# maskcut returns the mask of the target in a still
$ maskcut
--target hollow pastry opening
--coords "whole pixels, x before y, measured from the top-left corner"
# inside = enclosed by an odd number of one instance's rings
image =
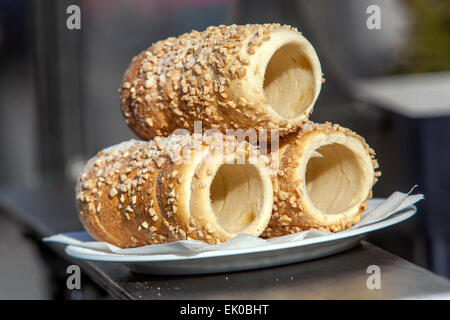
[[[296,43],[289,43],[282,46],[273,54],[268,63],[265,71],[263,88],[266,96],[272,108],[281,115],[286,118],[294,118],[303,114],[310,106],[314,99],[315,91],[315,83],[313,69],[312,65],[307,56],[304,54],[300,44]]]
[[[364,200],[366,196],[365,191],[368,185],[367,176],[364,174],[362,164],[358,159],[357,154],[345,145],[337,143],[332,143],[320,147],[314,151],[307,164],[305,176],[306,188],[308,195],[314,206],[325,214],[333,214],[340,213],[349,209],[356,204]]]
[[[263,180],[256,166],[249,164],[224,164],[219,167],[216,173],[211,184],[210,191],[210,199],[212,208],[218,222],[225,231],[232,233],[236,233],[248,227],[256,218],[262,209],[264,199]]]

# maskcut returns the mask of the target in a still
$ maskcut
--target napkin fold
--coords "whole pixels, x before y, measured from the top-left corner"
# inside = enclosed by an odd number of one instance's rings
[[[107,253],[114,253],[124,255],[163,255],[170,254],[182,256],[189,256],[208,251],[216,251],[238,249],[261,247],[290,242],[299,241],[312,238],[326,236],[332,234],[328,232],[319,230],[309,230],[293,234],[272,238],[266,240],[251,235],[243,234],[237,236],[225,242],[219,244],[213,245],[197,240],[186,240],[167,243],[163,244],[149,245],[136,248],[123,249],[105,242],[99,242],[94,239],[86,232],[72,232],[54,235],[43,239],[44,242],[49,242],[60,243]],[[421,194],[410,195],[416,185],[408,193],[404,193],[397,191],[384,200],[371,200],[369,203],[369,209],[363,213],[360,222],[348,229],[340,232],[341,234],[385,219],[404,210],[425,197]]]

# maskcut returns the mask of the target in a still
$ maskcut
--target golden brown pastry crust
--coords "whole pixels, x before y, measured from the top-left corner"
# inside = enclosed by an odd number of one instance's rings
[[[158,42],[134,58],[125,73],[120,92],[122,110],[128,125],[139,137],[148,140],[158,135],[167,136],[180,127],[194,133],[194,120],[202,121],[203,129],[215,128],[226,134],[226,129],[247,128],[261,129],[279,128],[281,136],[294,131],[306,121],[319,94],[322,81],[322,74],[319,60],[311,44],[293,27],[274,24],[262,25],[238,25],[211,27],[202,32],[194,31]]]
[[[267,159],[259,154],[256,148],[246,143],[236,143],[235,138],[226,138],[223,134],[199,140],[201,151],[198,158],[181,158],[189,149],[194,156],[194,141],[193,136],[186,140],[179,137],[158,138],[148,142],[131,140],[102,150],[88,162],[79,179],[76,190],[78,208],[81,220],[86,230],[98,241],[104,241],[125,248],[189,239],[202,240],[212,244],[222,242],[240,233],[247,233],[257,236],[263,232],[270,218],[273,201],[273,190],[269,174],[266,167]],[[253,220],[236,231],[226,230],[216,218],[209,199],[211,184],[216,174],[225,161],[212,145],[222,138],[224,145],[234,143],[246,157],[252,154],[256,162],[252,165],[258,174],[258,181],[262,196],[255,200],[260,211],[254,212]],[[237,158],[238,150],[231,150],[227,155],[233,159]]]
[[[283,138],[280,144],[280,167],[278,173],[273,177],[274,199],[274,206],[271,220],[262,237],[273,237],[313,229],[317,229],[332,232],[337,232],[348,228],[359,221],[362,213],[368,208],[366,199],[372,197],[372,187],[381,175],[381,171],[374,171],[379,167],[374,150],[369,147],[361,136],[350,130],[328,122],[321,124],[309,122],[302,129]],[[323,156],[314,152],[323,152],[320,148],[335,143],[351,146],[353,151],[345,151],[346,153],[356,151],[360,167],[356,173],[362,181],[359,186],[361,192],[351,204],[347,211],[338,213],[334,212],[328,213],[323,210],[318,209],[311,199],[312,198],[306,186],[307,171],[312,169],[306,166],[312,158],[318,156]],[[328,197],[335,197],[336,193],[324,196]],[[318,176],[325,173],[317,173]],[[320,142],[321,138],[325,142]],[[331,179],[330,183],[335,182]]]

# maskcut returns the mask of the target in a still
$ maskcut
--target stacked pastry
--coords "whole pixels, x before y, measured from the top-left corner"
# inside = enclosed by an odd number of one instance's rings
[[[126,123],[143,141],[129,141],[103,150],[88,162],[77,184],[77,196],[81,220],[89,233],[99,241],[106,241],[121,247],[133,247],[186,239],[195,239],[217,244],[242,233],[265,237],[277,236],[309,229],[321,229],[336,232],[348,228],[358,221],[379,175],[375,153],[359,135],[338,125],[312,123],[308,119],[319,93],[323,79],[319,60],[311,44],[295,28],[274,24],[210,27],[201,33],[196,31],[158,42],[134,58],[125,73],[120,92],[121,104]],[[257,130],[277,129],[280,136],[279,149],[268,157],[261,154],[258,147],[226,134],[230,129]],[[195,143],[197,136],[194,132],[196,121],[201,123],[203,132],[215,129],[215,135],[202,135],[200,143]],[[173,135],[178,128],[191,133],[186,136]],[[268,169],[275,160],[279,165],[276,174]]]

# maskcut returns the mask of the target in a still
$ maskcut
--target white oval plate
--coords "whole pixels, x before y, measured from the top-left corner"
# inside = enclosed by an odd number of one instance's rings
[[[149,274],[169,275],[218,273],[262,268],[310,260],[338,253],[356,246],[363,237],[368,233],[376,230],[385,228],[403,221],[414,215],[417,210],[415,206],[410,206],[386,219],[378,222],[355,229],[318,237],[284,243],[272,244],[262,247],[202,252],[192,256],[180,256],[172,254],[156,255],[129,255],[110,253],[68,245],[65,250],[68,255],[78,259],[121,263],[126,265],[133,272]],[[385,199],[373,199],[368,201],[369,209],[377,206]]]

